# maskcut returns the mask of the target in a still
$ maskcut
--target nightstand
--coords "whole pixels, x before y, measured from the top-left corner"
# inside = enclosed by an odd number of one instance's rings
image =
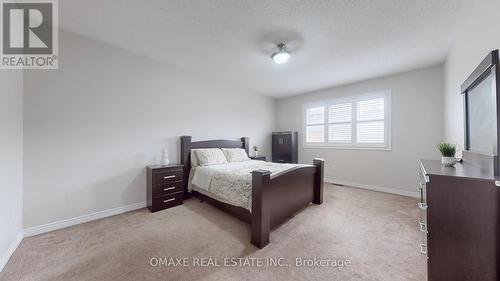
[[[251,158],[249,159],[256,160],[265,161],[267,160],[266,156],[256,156],[258,157],[253,156],[248,158]]]
[[[151,212],[155,212],[179,205],[183,203],[184,188],[183,181],[183,165],[173,164],[171,165],[152,165],[146,167],[147,181],[147,207]]]

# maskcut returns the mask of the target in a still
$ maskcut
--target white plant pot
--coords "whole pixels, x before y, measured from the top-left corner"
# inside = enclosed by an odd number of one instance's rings
[[[454,157],[445,157],[443,156],[441,160],[443,166],[444,165],[446,167],[450,167],[454,166],[457,162],[456,158]]]

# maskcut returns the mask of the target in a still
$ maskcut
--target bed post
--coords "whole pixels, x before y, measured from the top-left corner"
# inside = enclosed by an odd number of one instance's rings
[[[180,157],[181,159],[181,163],[183,166],[183,173],[184,193],[185,199],[187,195],[188,197],[188,189],[187,191],[188,184],[189,174],[191,166],[189,161],[191,146],[191,141],[192,137],[190,136],[181,136],[181,153]]]
[[[241,141],[243,145],[244,150],[246,151],[247,155],[249,155],[249,138],[247,137],[243,137],[242,136]]]
[[[323,202],[323,196],[324,174],[324,160],[319,158],[315,158],[314,160],[313,158],[313,164],[316,168],[315,176],[314,181],[314,192],[313,203],[318,204],[322,204]]]
[[[252,172],[252,202],[251,225],[251,243],[261,249],[269,243],[270,223],[270,212],[269,205],[267,201],[268,197],[265,193],[266,187],[270,181],[271,172],[264,170],[256,170]]]

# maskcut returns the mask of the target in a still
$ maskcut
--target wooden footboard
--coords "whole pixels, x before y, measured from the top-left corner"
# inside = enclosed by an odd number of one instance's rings
[[[298,167],[272,178],[270,171],[260,170],[256,170],[252,172],[252,202],[251,225],[251,243],[258,247],[263,249],[269,242],[269,233],[272,228],[282,223],[298,211],[310,203],[321,204],[323,203],[324,159],[313,159],[313,167]]]

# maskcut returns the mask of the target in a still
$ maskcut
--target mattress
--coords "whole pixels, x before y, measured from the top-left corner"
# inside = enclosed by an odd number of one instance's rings
[[[251,211],[252,177],[251,172],[258,169],[271,171],[271,178],[275,177],[295,167],[303,167],[312,165],[296,164],[288,164],[276,163],[254,160],[235,162],[225,164],[205,166],[199,166],[191,170],[189,188],[211,197],[219,201],[236,206],[244,208]]]

